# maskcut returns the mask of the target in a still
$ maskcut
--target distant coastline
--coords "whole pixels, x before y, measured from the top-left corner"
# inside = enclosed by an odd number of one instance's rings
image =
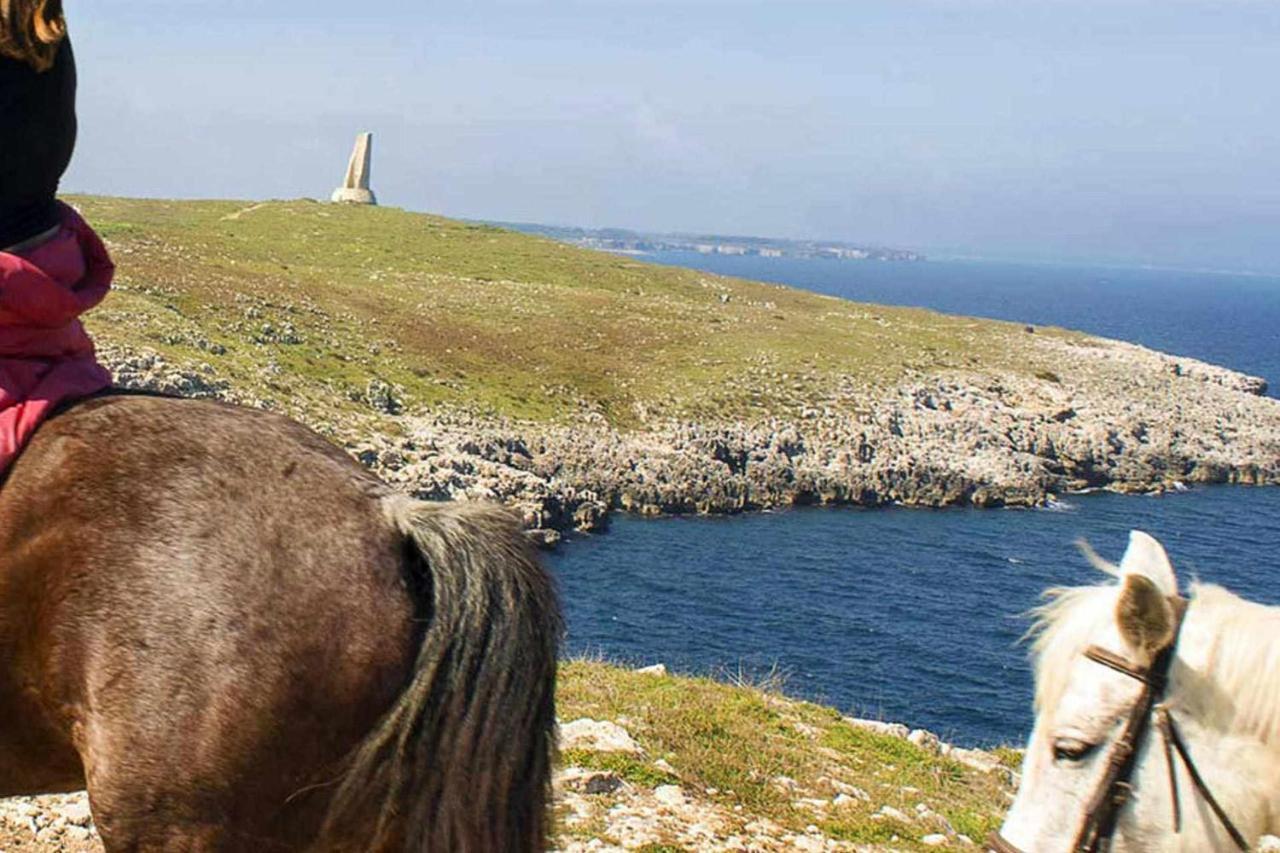
[[[772,258],[824,259],[854,261],[871,260],[917,262],[927,260],[926,256],[914,251],[833,241],[822,241],[700,234],[639,232],[617,228],[593,229],[536,224],[488,221],[487,224],[527,234],[541,236],[580,247],[629,255],[644,255],[662,252],[690,252],[698,254]]]

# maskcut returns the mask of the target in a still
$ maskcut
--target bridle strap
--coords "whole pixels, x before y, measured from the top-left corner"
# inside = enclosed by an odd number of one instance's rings
[[[1213,812],[1239,849],[1248,852],[1249,845],[1210,790],[1201,776],[1171,715],[1166,709],[1162,715],[1166,724],[1165,733],[1174,748],[1186,767],[1193,784],[1200,795],[1208,804]]]
[[[1164,680],[1154,667],[1148,668],[1134,666],[1126,658],[1099,646],[1090,646],[1084,653],[1085,657],[1092,661],[1112,669],[1150,686],[1159,689],[1164,688]]]
[[[1176,596],[1169,599],[1175,618],[1174,630],[1170,642],[1159,651],[1149,667],[1137,666],[1118,654],[1097,646],[1092,646],[1085,650],[1086,658],[1135,679],[1143,685],[1140,695],[1130,710],[1121,735],[1110,753],[1105,774],[1087,810],[1073,849],[1085,853],[1098,853],[1109,849],[1122,810],[1132,794],[1132,777],[1136,766],[1137,756],[1150,725],[1155,706],[1163,698],[1187,607],[1186,599]]]
[[[1139,749],[1150,723],[1152,709],[1156,700],[1150,680],[1144,678],[1144,689],[1130,712],[1121,735],[1111,750],[1105,774],[1085,813],[1085,818],[1073,849],[1090,853],[1109,849],[1121,811],[1132,793],[1131,782]]]
[[[1181,834],[1181,810],[1179,789],[1176,768],[1173,758],[1172,739],[1172,722],[1170,713],[1164,705],[1156,707],[1156,719],[1162,735],[1162,743],[1169,779],[1175,834]]]

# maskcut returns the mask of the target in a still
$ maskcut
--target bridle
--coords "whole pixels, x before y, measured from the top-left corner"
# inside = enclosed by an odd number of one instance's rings
[[[1133,792],[1132,778],[1136,768],[1138,754],[1154,720],[1163,737],[1163,749],[1169,773],[1175,832],[1181,831],[1181,812],[1174,753],[1181,759],[1197,792],[1205,801],[1240,850],[1249,851],[1248,843],[1212,794],[1198,771],[1168,707],[1162,703],[1168,686],[1169,676],[1188,602],[1179,596],[1169,598],[1175,614],[1176,625],[1172,640],[1156,656],[1150,667],[1138,667],[1122,656],[1097,646],[1090,646],[1084,653],[1086,658],[1141,682],[1142,692],[1130,710],[1121,735],[1111,750],[1106,772],[1085,813],[1083,823],[1072,848],[1075,853],[1105,853],[1110,850],[1120,814]],[[998,853],[1025,853],[995,831],[987,840],[987,848]]]

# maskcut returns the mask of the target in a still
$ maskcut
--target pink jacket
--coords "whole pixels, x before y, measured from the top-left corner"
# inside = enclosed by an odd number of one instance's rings
[[[102,301],[110,288],[115,268],[100,238],[72,208],[62,205],[63,225],[57,236],[20,255],[0,252],[0,472],[6,471],[41,422],[61,404],[99,391],[111,385],[111,374],[96,361],[94,346],[78,317]]]

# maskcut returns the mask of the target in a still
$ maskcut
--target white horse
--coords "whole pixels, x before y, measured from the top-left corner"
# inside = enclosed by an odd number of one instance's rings
[[[1149,851],[1226,851],[1255,846],[1261,837],[1280,830],[1280,609],[1250,603],[1217,586],[1192,583],[1189,603],[1179,597],[1177,577],[1162,546],[1151,536],[1135,531],[1118,568],[1085,551],[1094,564],[1119,582],[1051,591],[1034,627],[1037,717],[1023,764],[1021,787],[1000,831],[988,843],[1000,853],[1050,853],[1080,850]],[[1125,742],[1133,743],[1132,757],[1126,761]]]

